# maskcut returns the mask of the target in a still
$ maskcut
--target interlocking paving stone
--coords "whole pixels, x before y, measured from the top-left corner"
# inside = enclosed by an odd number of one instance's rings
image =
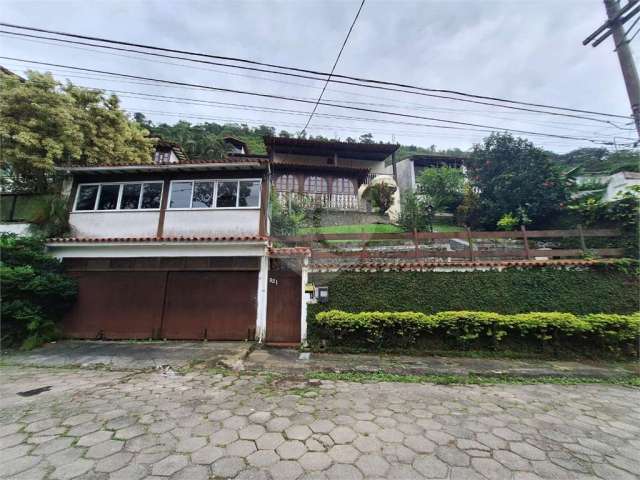
[[[514,480],[600,480],[640,478],[640,390],[606,385],[537,385],[455,386],[389,383],[367,384],[325,381],[316,383],[311,394],[292,395],[290,385],[271,386],[267,395],[263,389],[264,376],[243,373],[213,374],[201,370],[173,376],[144,372],[125,377],[111,372],[67,369],[62,370],[1,367],[7,384],[17,381],[41,384],[82,385],[83,395],[74,395],[73,389],[40,399],[37,405],[0,396],[0,475],[17,480],[60,479],[107,480],[236,478],[242,480],[295,480],[449,478],[453,480],[505,479]]]

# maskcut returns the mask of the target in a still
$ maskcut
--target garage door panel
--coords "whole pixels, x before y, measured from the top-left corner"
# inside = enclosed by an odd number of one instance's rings
[[[79,292],[77,301],[65,319],[63,327],[66,336],[78,338],[96,338],[101,336],[110,339],[136,339],[151,338],[160,327],[166,272],[103,272],[73,273],[78,282]]]
[[[249,337],[249,332],[255,328],[256,310],[257,272],[187,272],[170,272],[168,276],[166,304],[161,335],[166,338],[179,339],[242,340]]]

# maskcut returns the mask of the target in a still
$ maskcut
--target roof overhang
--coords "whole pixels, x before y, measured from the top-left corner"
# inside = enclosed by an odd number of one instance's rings
[[[55,167],[58,172],[69,174],[81,174],[85,173],[106,174],[140,173],[157,172],[188,172],[192,171],[229,170],[264,170],[266,167],[265,162],[259,162],[242,161],[238,162],[186,163],[164,164],[145,164],[137,165],[87,166],[65,167]]]
[[[51,239],[46,243],[47,251],[59,259],[66,258],[86,258],[109,257],[118,258],[141,257],[191,257],[206,256],[210,257],[243,256],[261,257],[267,254],[268,240],[264,238],[258,238],[248,240],[236,239],[227,240],[178,238],[172,239]]]
[[[275,152],[285,154],[291,154],[315,156],[329,156],[338,155],[338,157],[362,160],[381,161],[385,159],[395,152],[400,146],[396,144],[358,143],[335,141],[310,140],[279,137],[264,137],[264,142],[269,153]]]

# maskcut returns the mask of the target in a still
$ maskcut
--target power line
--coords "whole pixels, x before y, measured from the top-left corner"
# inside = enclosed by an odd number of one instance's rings
[[[168,48],[104,38],[57,31],[0,22],[0,26],[18,29],[45,33],[113,44],[188,55],[249,64],[327,77],[332,76],[325,72],[273,64],[235,57],[221,56]],[[334,74],[330,81],[337,82],[336,77],[372,85],[355,84],[364,87],[368,87],[385,85],[411,89],[423,92],[430,92],[450,94],[477,99],[481,99],[556,110],[561,110],[580,113],[628,119],[628,116],[580,109],[513,100],[498,97],[478,95],[455,90],[427,88],[413,85],[365,78],[338,74]],[[286,72],[276,72],[270,71],[267,73],[276,73],[283,74]],[[407,93],[417,94],[417,92],[408,91]],[[235,66],[227,64],[221,64],[230,67]],[[323,79],[314,78],[318,81]],[[62,39],[53,39],[60,41]]]
[[[344,94],[385,100],[400,105],[407,105],[411,107],[429,111],[462,112],[466,114],[479,114],[503,120],[514,120],[498,116],[502,114],[519,114],[536,113],[556,115],[604,123],[619,130],[627,130],[610,121],[576,115],[555,113],[523,108],[497,105],[436,95],[421,94],[427,96],[457,100],[465,102],[484,104],[508,109],[502,112],[478,111],[442,107],[438,108],[416,103],[352,92],[344,90],[328,89],[326,90]],[[126,55],[108,52],[87,48],[64,45],[65,47],[88,51],[104,53],[120,57],[146,61],[152,61],[163,64],[207,71],[211,71],[227,75],[239,76],[290,85],[301,86],[307,88],[323,88],[303,84],[237,73],[228,72],[221,70],[184,65],[178,63],[157,61],[135,56]],[[330,100],[338,102],[390,107],[390,105],[342,100]],[[5,34],[41,38],[50,38],[33,35],[2,31],[0,29],[0,35]],[[566,123],[547,121],[543,124],[532,122],[527,123],[547,126],[551,124],[574,126]],[[44,41],[27,38],[20,38],[27,41],[52,45],[56,44]],[[130,51],[127,49],[98,46],[103,48]],[[175,58],[167,55],[150,54],[164,57]],[[68,43],[75,43],[85,44],[83,42],[64,41]],[[203,61],[200,63],[215,63]],[[130,83],[140,83],[138,82],[126,82]]]
[[[51,40],[58,42],[77,45],[83,45],[103,49],[121,51],[172,59],[232,68],[313,80],[320,81],[325,79],[297,73],[283,72],[254,67],[243,66],[177,56],[124,48],[43,36],[0,30],[0,34],[4,34],[26,38],[31,38]],[[370,85],[335,79],[337,75],[329,81],[334,83],[379,90],[416,95],[447,100],[483,105],[522,112],[527,112],[581,119],[608,124],[617,128],[621,128],[611,121],[598,118],[588,117],[581,115],[547,111],[509,105],[505,105],[464,98],[459,98],[431,93],[427,93],[375,85]],[[629,118],[624,116],[611,114],[600,114],[612,117]],[[277,82],[277,80],[248,76],[248,77]],[[179,66],[183,65],[167,62],[158,62],[165,64]],[[118,55],[127,58],[138,58],[125,55]],[[78,47],[74,47],[84,50],[91,50]],[[217,70],[211,70],[220,73],[223,73]],[[351,91],[349,94],[355,95]],[[196,68],[192,67],[183,66],[189,68]]]
[[[303,134],[309,125],[325,92],[326,88],[332,77],[352,31],[356,23],[364,5],[366,0],[362,0],[362,1],[350,27],[339,51],[332,68],[330,73],[325,82],[321,92],[305,125],[302,131]]]
[[[10,57],[0,56],[1,59],[23,62],[89,72],[110,75],[119,77],[145,80],[165,84],[193,87],[222,92],[246,95],[304,103],[314,103],[313,101],[292,97],[256,92],[218,87],[146,77],[112,72],[101,70],[36,61]],[[514,133],[584,141],[603,144],[612,144],[612,142],[607,142],[588,138],[563,135],[492,126],[468,122],[463,122],[389,111],[349,106],[331,103],[319,102],[320,105],[338,108],[410,118],[448,123],[466,126],[470,126],[490,129],[496,131],[506,131]]]

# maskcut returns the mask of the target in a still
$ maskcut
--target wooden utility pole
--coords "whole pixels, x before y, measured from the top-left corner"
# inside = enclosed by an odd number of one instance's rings
[[[624,79],[638,136],[640,141],[640,82],[637,71],[626,34],[623,25],[620,14],[621,10],[619,0],[604,0],[604,2],[609,20],[611,23],[610,27],[616,47],[616,50]]]

